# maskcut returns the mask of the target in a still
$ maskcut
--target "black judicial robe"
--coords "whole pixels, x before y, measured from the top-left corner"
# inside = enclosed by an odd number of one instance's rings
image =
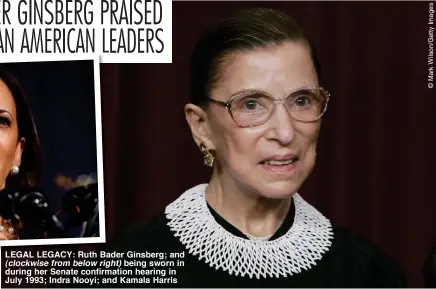
[[[177,279],[176,283],[129,284],[121,283],[118,277],[118,284],[104,284],[109,286],[124,287],[182,287],[186,288],[199,287],[261,287],[265,288],[278,287],[361,287],[406,287],[406,283],[401,272],[396,264],[391,260],[377,247],[367,240],[339,226],[332,224],[334,236],[331,247],[313,267],[288,277],[272,278],[263,278],[259,279],[232,275],[220,269],[215,269],[196,256],[191,255],[174,235],[167,225],[167,220],[164,214],[156,215],[150,222],[137,224],[114,240],[105,251],[125,252],[129,251],[144,252],[164,252],[171,253],[185,251],[184,267],[176,267],[176,276],[165,275],[167,278],[172,277]],[[221,217],[209,206],[210,211],[218,223],[231,233],[242,238],[247,238],[244,234]],[[294,215],[294,210],[290,210],[285,220],[270,240],[278,238],[286,233],[292,226]],[[122,267],[126,269],[134,269],[131,267]],[[154,276],[148,276],[151,280]]]

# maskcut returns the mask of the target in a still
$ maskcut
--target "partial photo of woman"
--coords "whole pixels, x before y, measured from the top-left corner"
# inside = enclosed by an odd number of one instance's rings
[[[323,117],[334,97],[322,83],[320,65],[314,48],[296,22],[288,15],[278,10],[262,8],[253,8],[232,13],[204,32],[194,49],[190,64],[190,103],[184,107],[187,122],[196,145],[204,157],[204,164],[212,170],[209,182],[197,185],[184,192],[161,213],[148,222],[136,225],[114,241],[110,248],[117,251],[158,252],[185,252],[184,265],[177,268],[177,284],[117,284],[118,286],[183,287],[368,287],[406,287],[401,269],[376,246],[369,241],[332,222],[297,193],[315,167],[318,138]]]
[[[100,236],[97,174],[96,124],[95,113],[94,60],[83,60],[79,61],[45,62],[0,63],[0,240],[18,240],[21,244],[29,239],[58,239]],[[17,243],[7,241],[8,245]]]
[[[28,105],[23,92],[17,80],[10,74],[0,69],[0,184],[1,190],[15,190],[20,191],[41,186],[41,169],[39,139],[31,111]],[[0,240],[11,240],[19,238],[20,223],[14,224],[3,216],[0,216]],[[3,208],[6,204],[0,204]]]

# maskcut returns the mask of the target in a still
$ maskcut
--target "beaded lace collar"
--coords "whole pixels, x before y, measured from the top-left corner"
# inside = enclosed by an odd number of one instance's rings
[[[212,267],[226,271],[231,275],[261,278],[290,276],[309,269],[316,264],[329,249],[333,238],[333,234],[330,221],[308,203],[297,193],[292,196],[295,206],[295,215],[292,227],[282,236],[274,240],[262,242],[242,238],[232,234],[218,224],[208,208],[205,196],[205,190],[208,184],[200,184],[186,191],[176,200],[167,206],[165,211],[170,229],[191,254],[204,261]]]

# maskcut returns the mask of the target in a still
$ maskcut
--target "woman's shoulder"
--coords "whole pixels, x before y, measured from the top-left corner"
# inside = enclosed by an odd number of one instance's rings
[[[161,251],[161,248],[169,248],[172,246],[177,246],[178,243],[167,225],[167,220],[164,213],[155,214],[150,220],[135,223],[128,228],[117,235],[113,240],[108,243],[106,250],[122,251],[131,250],[156,250]]]
[[[365,257],[365,259],[369,257],[374,257],[386,259],[389,259],[379,246],[378,246],[369,239],[358,233],[350,229],[343,226],[332,223],[333,234],[332,249],[339,250],[345,254],[351,254],[355,257]]]
[[[350,266],[345,270],[349,273],[358,277],[366,276],[365,280],[369,283],[364,286],[388,287],[406,287],[406,283],[403,272],[398,264],[391,258],[377,245],[365,237],[351,230],[339,225],[332,224],[334,236],[330,250],[326,257],[335,267],[334,263]]]

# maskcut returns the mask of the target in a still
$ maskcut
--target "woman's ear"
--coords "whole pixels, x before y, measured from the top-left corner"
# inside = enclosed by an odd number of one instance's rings
[[[192,104],[186,104],[184,110],[186,119],[190,128],[193,137],[198,147],[201,143],[205,142],[209,149],[214,149],[212,145],[211,136],[211,132],[208,121],[207,114],[203,109],[196,105]]]
[[[25,145],[25,138],[23,137],[18,140],[15,152],[14,158],[13,165],[15,165],[19,167],[21,165],[22,153],[24,149]]]

